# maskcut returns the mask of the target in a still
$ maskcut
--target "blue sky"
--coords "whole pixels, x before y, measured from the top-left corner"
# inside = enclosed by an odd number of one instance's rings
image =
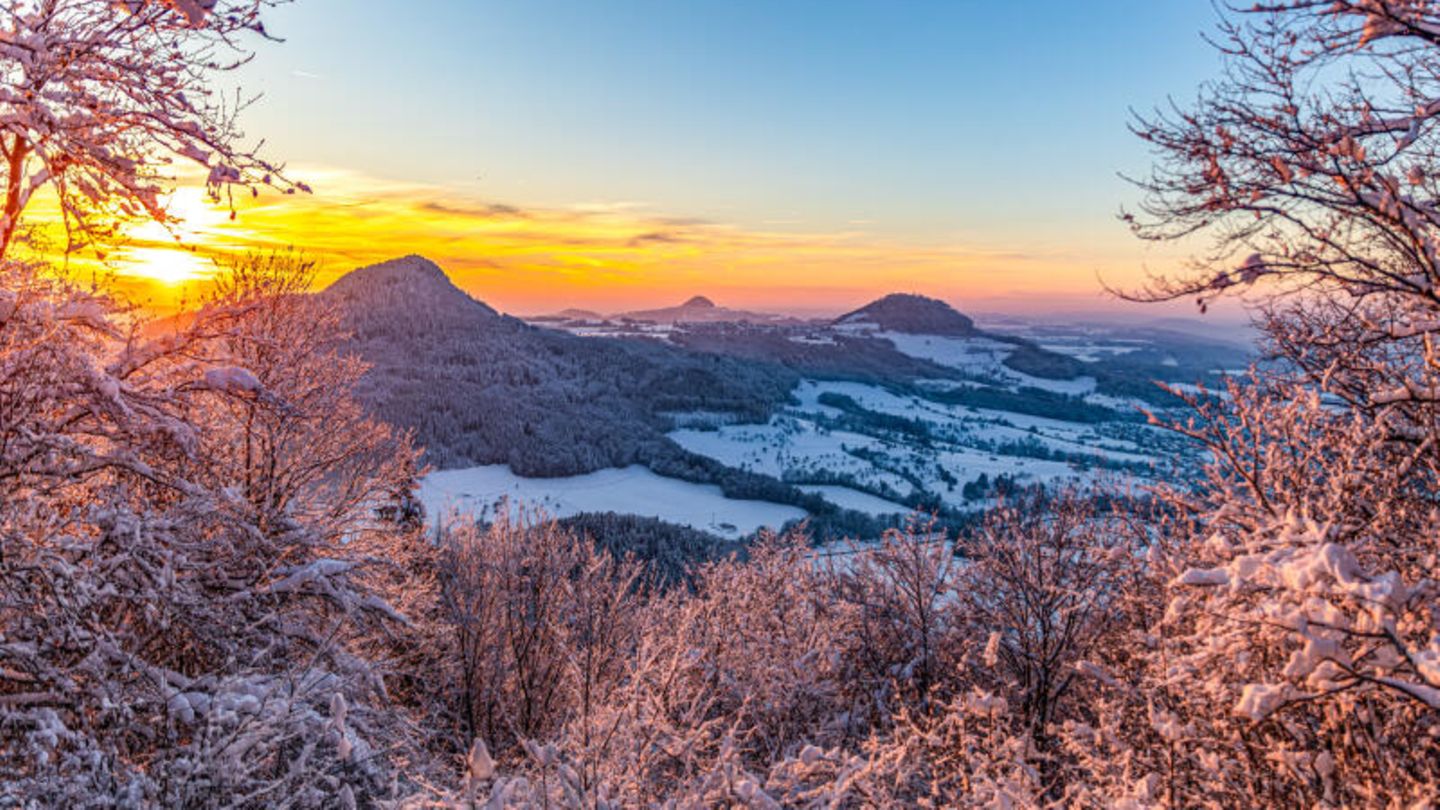
[[[1144,167],[1146,152],[1126,130],[1127,109],[1162,102],[1168,92],[1186,96],[1217,64],[1198,34],[1214,20],[1210,5],[1202,2],[871,2],[776,0],[770,2],[486,0],[302,0],[270,15],[270,28],[288,43],[264,50],[243,83],[267,94],[245,120],[289,160],[342,166],[379,177],[452,185],[488,197],[528,204],[640,203],[669,213],[784,228],[864,228],[919,237],[1009,236],[1042,227],[1058,236],[1083,235],[1095,227],[1112,227],[1116,207],[1134,195],[1114,174]]]
[[[983,298],[1007,309],[1046,297],[1101,306],[1099,276],[1123,281],[1173,265],[1184,253],[1138,243],[1115,215],[1138,196],[1116,173],[1144,171],[1150,156],[1127,128],[1131,111],[1191,96],[1220,64],[1200,35],[1215,23],[1212,5],[1198,0],[1099,0],[1092,2],[633,0],[300,0],[272,11],[267,27],[286,42],[261,48],[256,60],[232,80],[264,95],[242,118],[250,134],[267,139],[267,153],[311,172],[319,198],[348,206],[371,202],[387,182],[421,190],[390,212],[391,244],[335,247],[341,264],[420,244],[458,268],[476,293],[524,308],[563,298],[572,306],[620,301],[646,306],[713,278],[729,279],[728,294],[753,304],[815,296],[815,307],[849,307],[875,292],[904,286],[966,302]],[[665,249],[617,256],[600,242],[567,239],[558,226],[501,256],[481,255],[456,218],[424,224],[404,212],[430,212],[416,194],[550,211],[624,212],[630,221],[586,221],[590,232],[647,232],[681,222],[715,223],[733,231],[684,234]],[[316,234],[337,212],[295,213],[299,233]],[[342,225],[363,237],[369,225],[359,220]],[[822,279],[835,264],[845,264],[843,278]],[[481,218],[471,235],[499,227]],[[683,261],[689,275],[666,274]]]

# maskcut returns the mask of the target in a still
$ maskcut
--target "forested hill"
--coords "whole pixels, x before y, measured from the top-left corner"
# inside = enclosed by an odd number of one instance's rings
[[[841,316],[833,321],[836,326],[855,325],[870,325],[882,330],[911,334],[922,334],[959,337],[971,337],[979,334],[972,320],[942,301],[914,294],[894,293],[876,300],[861,308]]]
[[[763,421],[798,382],[794,373],[775,365],[688,351],[649,340],[590,340],[530,326],[497,312],[455,287],[437,265],[421,257],[409,256],[350,272],[321,293],[340,304],[356,352],[372,366],[359,395],[379,416],[396,425],[413,429],[431,464],[441,468],[507,462],[519,474],[537,476],[567,475],[634,463],[671,467],[687,455],[663,435],[669,426],[663,412],[705,409]]]

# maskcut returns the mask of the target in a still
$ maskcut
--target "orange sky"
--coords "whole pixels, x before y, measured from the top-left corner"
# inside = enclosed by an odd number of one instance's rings
[[[460,287],[504,311],[532,315],[574,306],[609,311],[674,303],[699,293],[724,305],[807,313],[831,313],[848,309],[886,292],[909,291],[938,296],[974,310],[1095,309],[1114,305],[1101,294],[1097,273],[1110,282],[1129,283],[1141,277],[1145,249],[1118,224],[1104,239],[1085,239],[1085,250],[1047,246],[1040,235],[1029,245],[904,243],[867,234],[860,225],[848,232],[816,233],[758,230],[664,214],[626,203],[599,203],[559,208],[510,205],[464,197],[439,188],[385,181],[348,171],[321,167],[297,167],[290,173],[315,187],[315,195],[266,194],[242,200],[233,221],[226,208],[208,203],[200,186],[182,184],[171,200],[171,211],[182,219],[177,240],[153,222],[130,227],[128,243],[109,259],[118,286],[140,301],[164,310],[214,272],[214,253],[295,246],[321,262],[323,284],[352,268],[410,253],[424,254],[444,267]],[[43,202],[32,216],[47,216]]]

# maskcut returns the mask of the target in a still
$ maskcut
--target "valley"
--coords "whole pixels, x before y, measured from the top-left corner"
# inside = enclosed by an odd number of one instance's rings
[[[916,510],[936,515],[942,526],[959,527],[1003,496],[1036,487],[1089,486],[1101,480],[1141,482],[1163,479],[1194,454],[1177,436],[1147,423],[1147,413],[1170,416],[1187,406],[1155,383],[1217,385],[1223,372],[1249,363],[1248,351],[1234,344],[1161,327],[976,321],[937,299],[895,294],[832,320],[806,320],[727,309],[700,295],[676,307],[610,316],[578,310],[522,320],[500,314],[454,287],[439,267],[417,256],[357,270],[326,290],[349,316],[353,347],[372,367],[360,395],[384,419],[412,431],[434,470],[423,483],[422,498],[432,519],[457,509],[485,518],[503,501],[563,518],[604,513],[641,516],[732,541],[806,520],[817,541],[875,537]]]

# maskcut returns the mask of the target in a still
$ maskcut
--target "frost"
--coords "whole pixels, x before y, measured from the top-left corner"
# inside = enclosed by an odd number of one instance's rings
[[[469,774],[476,779],[489,779],[495,774],[495,765],[483,740],[477,738],[471,747],[468,762]]]
[[[994,667],[998,664],[1000,648],[1003,636],[1001,632],[997,631],[992,631],[988,637],[984,651],[982,655],[982,659],[986,666]]]
[[[1174,584],[1190,586],[1221,586],[1230,584],[1230,575],[1225,569],[1189,569],[1175,579]]]
[[[296,591],[312,585],[318,586],[325,590],[330,590],[329,580],[348,573],[356,567],[356,563],[352,561],[332,559],[320,559],[304,565],[281,570],[282,578],[266,587],[265,592],[280,593]]]
[[[184,15],[188,23],[193,26],[199,26],[204,24],[207,16],[215,7],[217,0],[168,0],[180,13]]]
[[[233,393],[259,393],[263,388],[258,378],[249,370],[239,367],[222,367],[205,371],[204,377],[206,384],[213,389]]]
[[[57,2],[14,0],[0,28],[0,61],[6,81],[0,88],[0,127],[17,175],[8,179],[12,205],[0,219],[0,259],[7,255],[32,200],[43,190],[53,193],[66,217],[70,248],[94,247],[101,253],[116,223],[140,218],[164,223],[170,219],[162,201],[170,183],[163,169],[175,156],[212,166],[210,187],[217,200],[224,185],[294,187],[250,146],[239,143],[226,102],[209,80],[249,60],[243,34],[263,30],[259,18],[265,0],[64,0]]]
[[[1261,254],[1255,253],[1247,257],[1240,267],[1239,272],[1242,283],[1249,284],[1256,282],[1266,271],[1267,265]]]
[[[1294,690],[1289,685],[1249,684],[1243,687],[1240,698],[1235,707],[1236,714],[1257,722],[1267,717],[1286,702],[1294,697]]]

